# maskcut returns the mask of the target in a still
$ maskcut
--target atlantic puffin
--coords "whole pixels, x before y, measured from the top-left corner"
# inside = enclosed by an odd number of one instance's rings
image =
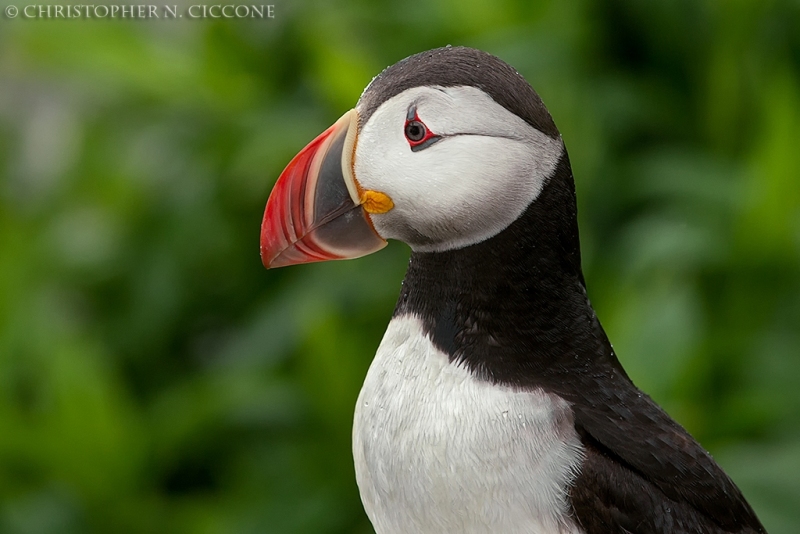
[[[267,203],[261,230],[261,257],[266,268],[362,256],[381,249],[390,238],[411,246],[410,263],[395,310],[367,374],[354,411],[353,442],[356,477],[363,504],[377,534],[454,533],[596,534],[761,533],[766,532],[739,489],[695,439],[628,379],[587,297],[580,256],[574,180],[563,139],[539,96],[519,73],[497,57],[471,48],[450,46],[413,55],[385,69],[367,86],[356,105],[294,157],[278,179]]]

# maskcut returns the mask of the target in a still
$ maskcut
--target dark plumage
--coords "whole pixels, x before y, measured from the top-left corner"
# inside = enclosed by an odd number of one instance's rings
[[[360,101],[361,114],[360,120],[363,125],[381,104],[392,97],[410,88],[422,86],[438,86],[447,87],[467,85],[480,88],[505,108],[527,121],[530,125],[556,139],[560,135],[549,113],[539,97],[524,78],[512,67],[486,52],[466,47],[444,47],[413,55],[389,67],[373,79]]]

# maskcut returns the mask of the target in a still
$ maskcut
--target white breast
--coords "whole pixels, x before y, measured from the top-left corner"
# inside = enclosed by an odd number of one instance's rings
[[[437,533],[577,534],[581,532],[570,515],[567,492],[584,457],[567,402],[542,391],[522,391],[477,380],[465,367],[449,363],[448,357],[433,345],[415,316],[393,318],[370,368],[358,400],[355,415],[353,443],[357,480],[364,505],[377,534]]]

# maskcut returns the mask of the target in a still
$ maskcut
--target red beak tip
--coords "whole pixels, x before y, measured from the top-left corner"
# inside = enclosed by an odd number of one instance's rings
[[[385,243],[372,226],[365,212],[352,212],[359,204],[351,197],[350,184],[355,180],[350,171],[343,167],[347,154],[351,154],[355,141],[357,112],[350,110],[332,126],[326,130],[299,152],[290,162],[276,181],[267,203],[262,221],[260,247],[262,263],[266,269],[331,260],[357,257],[380,249]]]

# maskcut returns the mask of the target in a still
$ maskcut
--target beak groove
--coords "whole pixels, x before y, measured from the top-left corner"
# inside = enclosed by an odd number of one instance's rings
[[[353,173],[353,157],[358,130],[358,116],[356,110],[350,110],[297,154],[280,175],[267,202],[261,229],[261,255],[264,266],[268,268],[330,260],[360,257],[383,248],[387,243],[375,230],[366,211],[360,207],[362,203],[360,190]]]

